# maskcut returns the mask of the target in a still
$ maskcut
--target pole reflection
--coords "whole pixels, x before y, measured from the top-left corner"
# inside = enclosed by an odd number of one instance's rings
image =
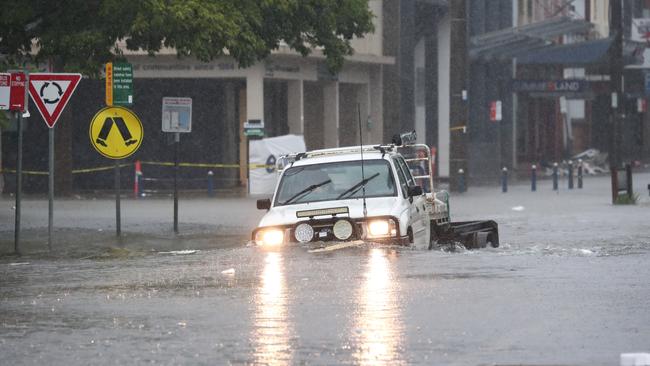
[[[357,306],[359,310],[356,319],[355,333],[353,337],[356,344],[356,350],[354,357],[360,365],[400,365],[405,364],[401,350],[401,339],[403,335],[403,327],[401,318],[400,305],[398,299],[399,289],[388,257],[384,250],[375,248],[371,250],[370,256],[365,275],[365,280],[357,298]]]
[[[260,278],[261,282],[255,297],[255,309],[253,335],[254,353],[255,364],[278,366],[291,364],[291,345],[289,344],[290,330],[288,323],[288,306],[286,284],[284,273],[283,259],[281,253],[271,252],[266,255],[264,268]]]

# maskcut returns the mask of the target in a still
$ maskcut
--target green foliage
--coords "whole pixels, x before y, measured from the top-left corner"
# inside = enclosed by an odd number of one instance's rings
[[[122,58],[121,50],[114,47],[117,40],[125,40],[128,50],[144,49],[152,54],[164,47],[174,47],[180,56],[193,56],[202,61],[208,61],[226,54],[231,55],[244,67],[264,58],[282,42],[304,55],[308,54],[312,47],[322,47],[331,71],[339,71],[345,56],[352,53],[349,41],[373,30],[372,16],[366,0],[104,0],[4,0],[0,12],[0,53],[5,55],[4,63],[20,63],[25,61],[52,62],[56,71],[74,71],[96,76],[104,63]],[[36,47],[32,53],[32,40]]]
[[[6,130],[9,126],[10,123],[8,115],[3,111],[1,112],[0,113],[0,130]]]
[[[618,195],[615,201],[615,205],[632,205],[637,204],[637,203],[639,199],[639,194],[635,193],[631,195],[631,196],[627,194]]]

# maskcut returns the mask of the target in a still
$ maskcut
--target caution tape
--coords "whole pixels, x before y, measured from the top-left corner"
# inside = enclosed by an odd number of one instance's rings
[[[185,167],[208,168],[234,168],[239,169],[241,166],[238,164],[232,164],[210,163],[179,163],[179,167]],[[141,161],[141,164],[145,165],[164,166],[173,166],[176,165],[172,162],[159,162],[145,161]],[[259,164],[249,164],[250,169],[263,168],[275,168],[275,165]]]
[[[463,126],[459,126],[450,128],[450,131],[463,131],[461,132],[465,133],[467,132],[467,128],[464,124]]]
[[[115,164],[111,166],[106,166],[93,168],[79,169],[72,170],[72,174],[88,173],[102,171],[111,170],[115,168]],[[121,168],[131,166],[134,164],[119,164],[120,169]]]
[[[206,168],[235,168],[239,169],[241,165],[235,164],[205,163],[179,163],[179,167]],[[111,170],[115,168],[115,164],[110,166],[105,166],[81,169],[75,169],[70,173],[75,174],[90,173]],[[143,161],[140,163],[144,165],[161,166],[168,166],[172,167],[176,164],[172,162],[163,162]],[[274,169],[275,165],[259,164],[249,164],[250,169]],[[48,171],[23,170],[23,175],[49,175]],[[7,173],[16,174],[16,169],[1,169],[0,173]],[[131,163],[128,164],[120,164],[119,167],[122,168],[135,165]]]
[[[48,175],[50,174],[46,171],[39,171],[23,170],[23,174],[28,175]],[[16,172],[16,170],[12,169],[2,169],[4,170],[0,170],[0,173],[10,173],[15,174]]]

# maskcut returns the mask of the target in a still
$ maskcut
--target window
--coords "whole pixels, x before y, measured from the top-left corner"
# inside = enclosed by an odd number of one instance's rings
[[[361,161],[347,161],[330,163],[316,164],[287,168],[282,177],[275,200],[275,205],[283,205],[356,198],[361,198],[363,194],[363,181],[361,169]],[[364,160],[365,194],[366,198],[392,196],[397,194],[392,172],[387,161],[382,159]]]

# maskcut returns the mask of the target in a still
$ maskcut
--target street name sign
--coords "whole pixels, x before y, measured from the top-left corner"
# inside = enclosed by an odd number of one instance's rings
[[[118,105],[125,106],[129,106],[133,104],[133,74],[132,65],[129,63],[109,63],[106,64],[106,105],[109,106]]]
[[[94,148],[102,155],[111,159],[123,159],[133,154],[140,147],[143,137],[143,127],[141,122],[135,113],[124,107],[105,107],[98,112],[93,118],[90,124],[89,131],[89,137]]]
[[[191,132],[192,112],[192,99],[184,97],[164,97],[162,104],[162,132],[181,133],[187,133]]]
[[[70,99],[78,84],[81,78],[81,74],[71,73],[35,73],[30,75],[29,80],[29,93],[45,122],[49,128],[53,128]]]

